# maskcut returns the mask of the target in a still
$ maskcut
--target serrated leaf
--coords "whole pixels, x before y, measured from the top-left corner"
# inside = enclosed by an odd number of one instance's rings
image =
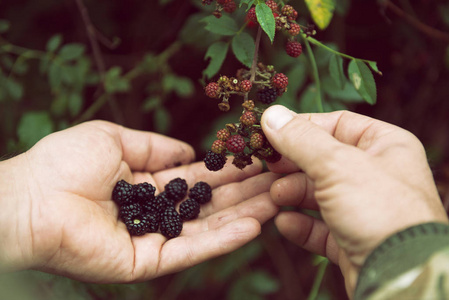
[[[233,37],[232,43],[232,49],[234,54],[239,61],[243,64],[249,68],[251,67],[254,55],[255,47],[255,42],[252,36],[247,33],[243,32]]]
[[[32,147],[35,143],[45,136],[53,132],[54,125],[50,117],[49,113],[44,111],[40,112],[34,111],[36,112],[28,112],[23,115],[20,120],[17,130],[17,134],[20,142],[28,148]]]
[[[79,57],[83,54],[85,50],[85,46],[81,44],[73,43],[71,44],[67,44],[61,47],[59,54],[60,58],[64,59],[65,60],[71,60],[75,59]]]
[[[241,0],[239,6],[240,7],[244,4],[248,5],[247,6],[247,10],[249,10],[253,4],[254,4],[255,0]]]
[[[221,35],[230,36],[235,35],[238,31],[239,29],[235,20],[227,15],[224,15],[220,18],[216,18],[216,17],[212,15],[206,17],[201,20],[206,23],[205,29],[213,33],[219,34]]]
[[[205,55],[205,59],[211,58],[208,67],[203,71],[203,75],[204,75],[209,79],[213,77],[220,69],[223,63],[227,53],[228,49],[228,44],[220,41],[210,45]]]
[[[322,30],[326,29],[332,19],[335,8],[335,0],[304,0],[311,14],[313,20],[318,27]]]
[[[52,36],[48,41],[46,47],[47,51],[52,52],[56,51],[59,46],[61,45],[62,41],[62,36],[59,34]]]
[[[343,69],[343,59],[339,56],[334,54],[330,57],[329,62],[329,73],[331,77],[334,81],[337,87],[341,89],[344,87],[344,84],[346,80]]]
[[[261,27],[268,36],[270,39],[271,43],[273,43],[275,34],[275,19],[272,10],[264,3],[258,3],[256,6],[256,13],[257,19]]]
[[[348,74],[351,81],[358,93],[370,104],[376,104],[377,94],[376,85],[371,71],[366,64],[362,61],[354,59],[349,63],[348,70]]]

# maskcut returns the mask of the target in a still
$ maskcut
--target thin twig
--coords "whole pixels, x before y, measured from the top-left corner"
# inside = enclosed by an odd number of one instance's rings
[[[394,4],[389,0],[384,0],[380,3],[392,11],[398,16],[402,18],[407,22],[418,30],[432,38],[444,41],[445,42],[449,42],[449,34],[434,28],[422,22],[413,16],[407,13],[400,8]]]
[[[252,65],[251,68],[251,72],[250,81],[253,82],[254,82],[255,78],[257,65],[259,48],[260,44],[261,37],[262,31],[261,27],[259,26],[257,33],[255,44],[255,48]]]
[[[82,0],[75,0],[79,10],[84,23],[89,41],[92,48],[93,53],[95,62],[100,76],[103,89],[105,89],[105,79],[106,69],[105,64],[97,38],[97,31],[95,27],[92,23],[89,16],[87,9]],[[118,123],[123,124],[123,117],[122,113],[118,108],[114,95],[109,95],[107,98],[109,104],[114,118]]]

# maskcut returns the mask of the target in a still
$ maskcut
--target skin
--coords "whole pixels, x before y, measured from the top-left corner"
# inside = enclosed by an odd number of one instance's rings
[[[328,257],[331,261],[339,265],[344,276],[348,296],[352,296],[356,284],[359,271],[367,256],[385,239],[392,234],[410,226],[426,222],[448,223],[447,215],[442,205],[428,164],[423,146],[417,138],[409,132],[398,127],[368,117],[345,111],[321,114],[297,114],[281,106],[273,106],[264,112],[261,122],[262,127],[269,141],[284,157],[277,163],[269,166],[272,172],[288,174],[272,184],[270,193],[275,204],[281,206],[293,206],[321,211],[322,221],[299,212],[287,211],[280,212],[275,221],[277,227],[283,235],[297,245],[317,254]]]
[[[65,276],[83,281],[100,283],[139,282],[184,269],[209,259],[235,250],[258,236],[262,224],[278,212],[278,207],[270,200],[269,187],[279,176],[272,173],[261,174],[261,163],[257,162],[241,171],[228,163],[220,172],[211,172],[206,169],[203,162],[192,163],[195,157],[193,149],[186,143],[157,134],[133,130],[103,121],[92,121],[49,135],[25,153],[0,163],[0,243],[0,271],[4,272],[27,269],[33,269]],[[176,177],[185,178],[190,188],[198,181],[207,181],[213,188],[212,201],[202,206],[202,211],[199,218],[185,223],[181,236],[168,240],[158,233],[153,233],[131,238],[124,224],[118,220],[118,207],[111,199],[112,190],[118,180],[123,179],[131,183],[148,182],[154,185],[159,193],[167,182]]]

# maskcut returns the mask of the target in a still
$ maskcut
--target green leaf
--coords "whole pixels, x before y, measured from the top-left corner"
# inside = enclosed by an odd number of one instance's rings
[[[276,292],[279,288],[279,284],[278,280],[273,277],[269,274],[265,272],[259,271],[257,271],[252,273],[250,279],[249,284],[250,282],[250,287],[259,294],[263,294],[263,295],[272,293]]]
[[[377,96],[376,85],[372,74],[370,70],[366,64],[362,61],[354,59],[349,64],[348,69],[348,73],[349,77],[355,88],[362,97],[370,104],[375,104]]]
[[[164,91],[168,93],[174,91],[181,97],[188,97],[192,95],[194,89],[192,81],[189,78],[185,77],[179,77],[173,74],[168,74],[163,77],[162,82],[162,86]]]
[[[272,10],[264,3],[258,3],[256,6],[256,13],[257,19],[261,27],[268,36],[270,39],[271,43],[273,43],[275,34],[275,19]]]
[[[235,20],[227,15],[224,15],[220,18],[216,18],[216,17],[212,15],[206,17],[201,20],[206,23],[205,29],[213,33],[230,36],[235,35],[238,31],[239,29]]]
[[[155,97],[150,97],[146,99],[145,100],[142,106],[142,110],[145,112],[149,112],[160,106],[161,100],[162,99],[158,96],[153,96]]]
[[[169,113],[164,107],[160,106],[155,112],[155,126],[157,131],[161,133],[167,133],[170,127],[171,119],[171,117]]]
[[[321,79],[321,86],[324,92],[330,97],[337,100],[345,102],[362,102],[365,100],[361,96],[355,89],[352,83],[347,79],[343,82],[343,88],[338,87],[333,79],[329,76],[323,76]]]
[[[255,42],[252,36],[247,33],[243,32],[234,36],[232,42],[232,49],[237,59],[243,64],[249,68],[251,67],[254,55],[255,47]]]
[[[62,36],[59,34],[52,36],[48,41],[46,47],[47,51],[51,52],[55,52],[60,45],[61,45],[62,41]]]
[[[241,0],[239,6],[240,7],[242,7],[243,4],[246,4],[247,6],[247,10],[249,10],[253,4],[254,4],[255,0]]]
[[[53,61],[50,65],[48,73],[48,75],[50,86],[52,90],[53,91],[57,91],[59,88],[62,82],[62,71],[61,67],[57,62]]]
[[[122,70],[119,66],[115,66],[113,67],[112,67],[106,72],[105,77],[105,81],[104,83],[106,92],[109,93],[121,92],[125,92],[129,90],[130,86],[129,80],[125,79],[121,76]]]
[[[67,111],[68,95],[65,93],[58,93],[52,102],[50,108],[50,110],[53,116],[59,117],[63,116],[66,112]]]
[[[23,95],[23,87],[20,83],[16,81],[11,78],[7,78],[5,82],[5,86],[8,93],[11,97],[11,98],[15,100],[19,100]]]
[[[71,93],[68,98],[68,107],[70,114],[72,117],[77,116],[80,112],[83,105],[83,99],[80,93]]]
[[[341,89],[344,87],[344,83],[346,82],[346,78],[344,74],[343,67],[343,59],[339,56],[334,54],[330,57],[329,64],[329,74],[336,84],[337,87]]]
[[[383,75],[381,71],[379,70],[377,66],[377,62],[373,61],[366,61],[372,70],[378,74],[379,75]]]
[[[306,113],[305,112],[309,113],[318,112],[318,109],[316,104],[317,90],[315,85],[314,84],[310,84],[305,90],[302,94],[300,98],[299,108],[300,112]]]
[[[9,30],[10,26],[10,22],[8,20],[0,19],[0,33],[3,33]]]
[[[203,75],[204,75],[209,79],[216,75],[220,69],[225,59],[228,49],[228,44],[220,41],[210,45],[205,55],[205,59],[211,58],[208,67],[203,71]]]
[[[71,44],[67,44],[63,46],[62,47],[59,52],[60,59],[61,58],[65,60],[71,60],[75,59],[79,57],[83,54],[85,50],[85,46],[81,44],[73,43]]]
[[[326,29],[330,22],[332,18],[335,7],[335,0],[304,0],[311,14],[312,18],[318,27],[322,30]]]
[[[49,134],[53,132],[54,125],[52,121],[48,112],[42,111],[34,111],[25,113],[21,118],[17,130],[17,134],[21,143],[28,148],[32,147],[39,140]]]

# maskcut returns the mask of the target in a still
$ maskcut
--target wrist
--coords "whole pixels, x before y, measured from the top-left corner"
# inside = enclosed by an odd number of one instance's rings
[[[24,171],[26,164],[25,155],[23,154],[16,157],[0,162],[0,241],[0,273],[20,270],[28,268],[32,266],[33,256],[33,246],[31,230],[32,221],[30,212],[31,206],[31,199],[29,195]]]

